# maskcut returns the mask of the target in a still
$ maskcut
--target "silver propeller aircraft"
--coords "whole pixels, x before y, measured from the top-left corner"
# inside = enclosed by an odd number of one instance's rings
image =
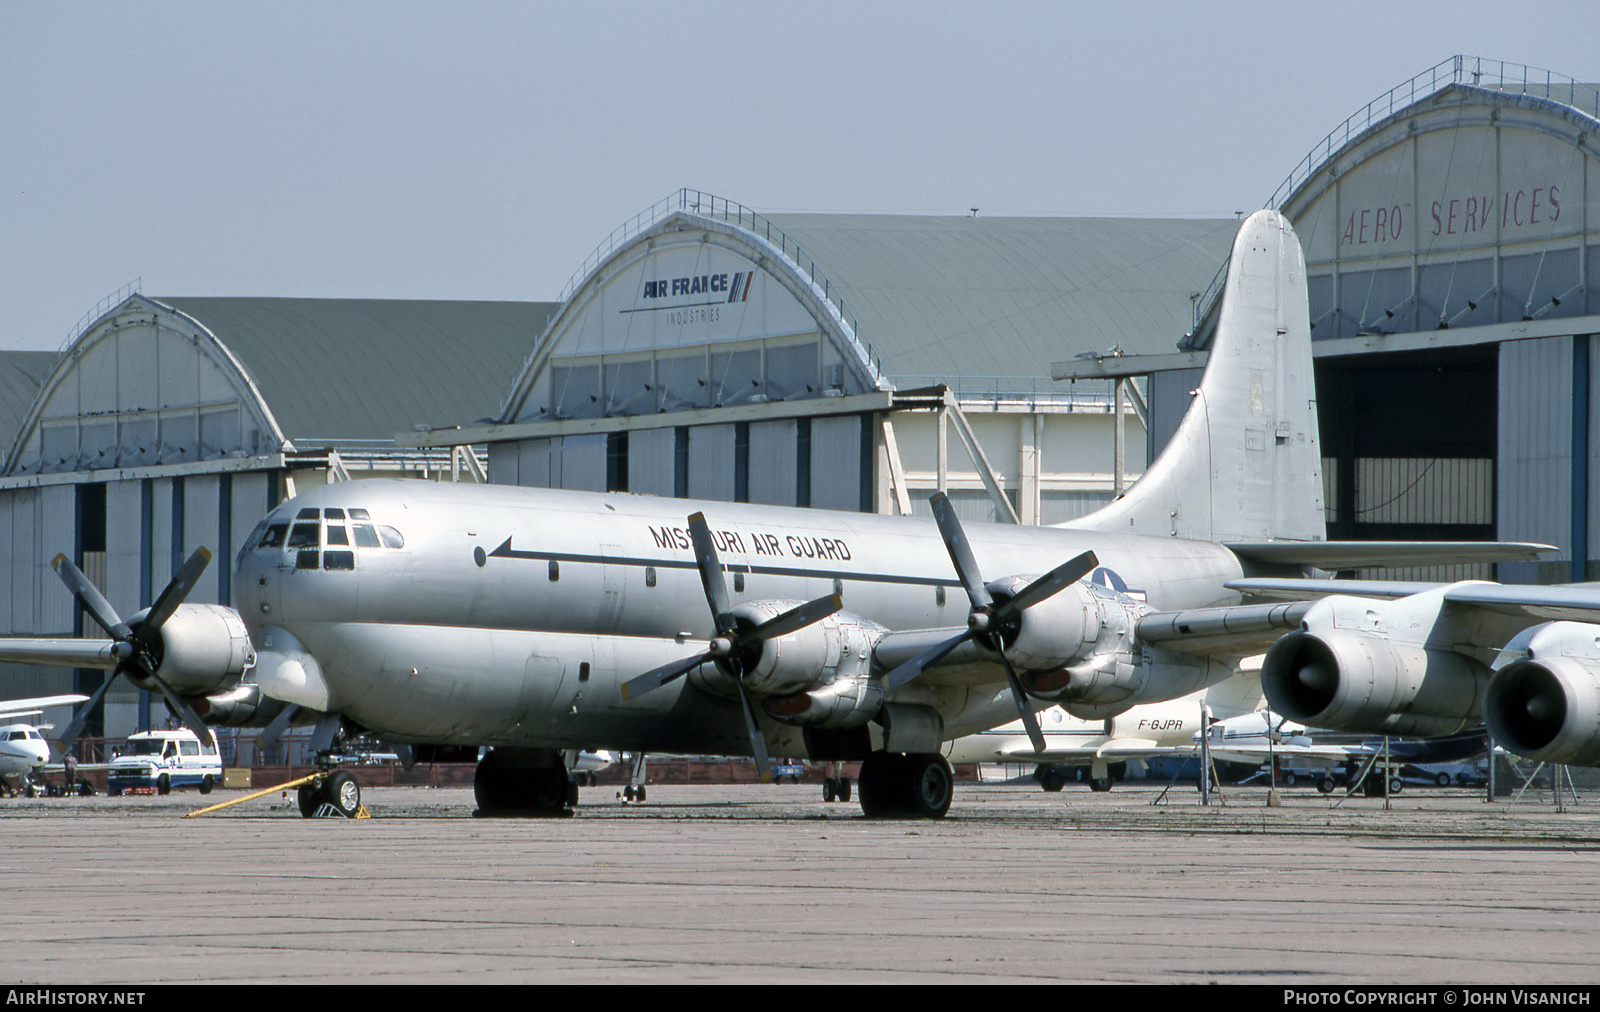
[[[1273,211],[1249,217],[1236,236],[1209,365],[1170,446],[1123,499],[1063,528],[963,527],[946,501],[935,498],[935,520],[614,494],[405,481],[331,483],[282,504],[261,522],[238,555],[233,609],[182,601],[207,560],[200,550],[152,607],[124,621],[66,558],[56,568],[110,641],[6,641],[0,659],[103,667],[164,695],[189,726],[267,726],[269,738],[293,721],[316,721],[315,748],[333,763],[342,732],[363,731],[393,747],[488,746],[474,781],[482,813],[560,813],[573,801],[563,751],[585,749],[752,755],[765,773],[769,754],[862,763],[858,795],[866,814],[942,817],[952,800],[952,776],[941,743],[1021,717],[1038,749],[1044,746],[1033,712],[1054,702],[1092,720],[1218,683],[1313,608],[1307,602],[1244,604],[1234,581],[1354,566],[1530,557],[1528,547],[1326,543],[1303,257],[1291,227]],[[355,785],[335,772],[324,786],[344,799]]]

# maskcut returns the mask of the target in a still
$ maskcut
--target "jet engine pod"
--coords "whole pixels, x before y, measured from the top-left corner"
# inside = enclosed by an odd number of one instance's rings
[[[1274,711],[1308,726],[1359,733],[1432,736],[1452,734],[1475,724],[1479,717],[1479,698],[1489,672],[1482,664],[1452,651],[1405,643],[1363,633],[1334,629],[1315,632],[1294,632],[1279,639],[1266,653],[1261,671],[1262,689]]]
[[[1575,765],[1600,766],[1600,664],[1593,660],[1558,656],[1515,661],[1497,670],[1491,678],[1485,695],[1484,718],[1494,739],[1512,752],[1540,761]]]
[[[1086,585],[1076,583],[1024,609],[1004,628],[997,630],[1007,657],[1017,669],[1038,671],[1058,669],[1080,660],[1089,654],[1100,635],[1102,624],[1098,600]],[[1038,577],[1018,575],[998,579],[987,584],[987,589],[998,603],[1011,599]]]
[[[155,661],[155,672],[181,696],[190,697],[222,692],[238,684],[243,672],[255,664],[255,650],[241,618],[234,610],[220,605],[183,603],[161,627],[155,640],[148,647]],[[158,688],[154,683],[133,671],[129,679],[142,688],[154,690]],[[137,628],[147,614],[148,610],[135,614],[130,621]]]

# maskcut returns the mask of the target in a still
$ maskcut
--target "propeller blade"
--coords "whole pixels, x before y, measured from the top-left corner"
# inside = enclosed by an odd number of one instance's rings
[[[58,554],[51,563],[64,583],[99,625],[117,641],[125,641],[132,637],[132,630],[118,615],[116,611],[99,590],[64,554]]]
[[[141,624],[141,631],[157,631],[171,616],[193,588],[212,557],[207,548],[201,547],[194,552],[152,605],[148,614]]]
[[[696,559],[707,601],[713,613],[718,634],[726,634],[731,621],[727,617],[729,613],[729,600],[723,571],[704,514],[698,512],[687,518]]]
[[[622,685],[620,693],[623,700],[628,700],[648,693],[684,675],[712,658],[714,654],[706,652],[687,659],[669,663],[634,678]]]
[[[178,715],[183,724],[203,742],[215,746],[216,740],[211,729],[193,710],[183,698],[176,693],[168,683],[153,672],[146,672],[147,676],[155,682],[172,710]]]
[[[946,495],[942,492],[935,492],[930,500],[935,519],[958,575],[961,580],[974,610],[986,607],[992,602],[959,520]]]
[[[743,637],[758,641],[776,639],[804,628],[841,610],[842,606],[842,595],[834,594],[795,607],[743,633]]]
[[[1001,657],[1018,711],[1032,745],[1037,753],[1043,753],[1046,749],[1046,744],[1030,699],[1025,692],[1015,671],[1008,659],[1001,653]]]
[[[994,616],[997,621],[1008,619],[1045,600],[1078,581],[1094,570],[1098,563],[1097,556],[1091,551],[1078,555],[1027,586],[1013,597],[997,606],[994,611]]]
[[[78,708],[66,728],[57,740],[58,747],[63,756],[70,752],[94,708],[98,705],[122,669],[120,665],[107,674],[101,685],[91,695],[88,701]]]
[[[760,782],[769,784],[772,780],[771,768],[764,737],[757,722],[751,701],[741,679],[738,683],[741,705],[752,747],[752,752]]]
[[[884,686],[887,691],[897,688],[920,675],[925,668],[946,655],[964,642],[972,638],[974,634],[969,630],[961,633],[928,649],[897,666],[884,676]]]

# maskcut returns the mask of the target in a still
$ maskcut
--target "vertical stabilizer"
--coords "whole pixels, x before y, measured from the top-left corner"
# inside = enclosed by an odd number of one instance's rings
[[[1235,238],[1207,366],[1187,411],[1168,445],[1126,495],[1108,506],[1064,526],[1215,541],[1323,540],[1325,529],[1305,268],[1300,244],[1289,222],[1276,212],[1264,209],[1247,218]]]

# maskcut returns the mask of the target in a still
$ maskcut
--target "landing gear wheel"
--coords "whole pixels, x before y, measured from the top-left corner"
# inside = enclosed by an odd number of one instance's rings
[[[360,810],[360,787],[348,772],[340,770],[333,773],[326,778],[322,786],[322,798],[342,816],[348,818],[355,818]]]
[[[1388,791],[1391,796],[1400,793],[1403,788],[1403,782],[1398,777],[1392,778],[1388,781]]]
[[[1317,781],[1316,787],[1319,792],[1325,794],[1331,794],[1335,788],[1336,784],[1332,777],[1325,777]]]
[[[852,786],[850,779],[846,777],[841,777],[837,779],[836,794],[838,801],[847,803],[851,800]]]
[[[168,774],[164,773],[158,776],[156,786],[158,795],[166,795],[170,794],[171,788],[171,782]]]
[[[646,801],[647,797],[646,787],[642,785],[637,788],[635,800],[641,803]]]
[[[1442,787],[1450,786],[1451,779],[1448,773],[1441,772],[1436,774],[1435,781],[1436,785]]]
[[[1292,787],[1296,785],[1297,777],[1295,773],[1286,771],[1282,775],[1282,782],[1284,786]]]
[[[836,800],[835,781],[831,778],[826,778],[823,782],[823,798],[826,803],[832,803]]]
[[[916,754],[908,756],[874,751],[862,764],[859,781],[859,797],[864,815],[874,818],[901,817],[940,818],[947,812],[953,795],[953,774],[947,762],[938,754]]]
[[[948,812],[953,796],[953,772],[947,761],[939,754],[907,756],[910,775],[909,814],[916,817],[934,819],[941,818]]]
[[[1046,767],[1041,770],[1037,778],[1043,790],[1052,793],[1059,792],[1063,789],[1065,782],[1065,777],[1058,771],[1052,767]]]
[[[1109,792],[1112,788],[1112,779],[1109,776],[1100,778],[1092,777],[1088,781],[1091,791],[1098,793]]]

